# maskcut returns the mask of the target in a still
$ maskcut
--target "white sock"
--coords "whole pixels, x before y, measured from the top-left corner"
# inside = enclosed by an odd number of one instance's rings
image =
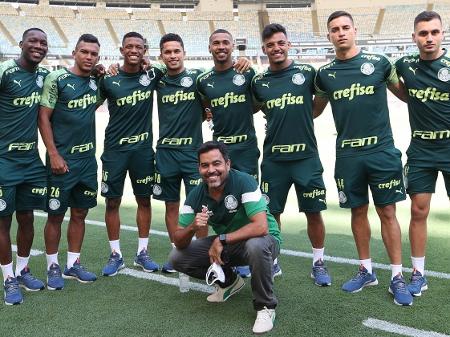
[[[413,268],[420,272],[423,277],[424,275],[424,271],[425,257],[412,257],[411,255],[411,259]]]
[[[149,241],[148,237],[144,238],[138,238],[138,249],[137,254],[139,254],[142,250],[146,250],[147,252],[148,242]]]
[[[58,252],[54,254],[46,254],[47,266],[47,270],[49,270],[51,265],[54,264],[59,265],[58,260]]]
[[[391,267],[392,272],[391,279],[391,280],[396,276],[399,274],[402,274],[402,264],[398,265],[394,265],[392,264],[390,265]]]
[[[120,248],[120,239],[116,240],[109,241],[110,246],[111,250],[111,252],[115,252],[120,255],[121,258],[122,256],[122,254]]]
[[[26,257],[21,257],[17,255],[16,256],[16,262],[15,275],[16,275],[20,276],[21,271],[26,267],[27,267],[30,256]]]
[[[316,261],[320,260],[324,261],[324,247],[319,249],[313,248],[312,247],[313,255],[313,266]]]
[[[175,244],[172,242],[171,243],[172,248],[176,248]]]
[[[68,269],[72,268],[77,259],[79,259],[80,255],[80,253],[68,252],[67,253],[67,267]]]
[[[10,278],[14,278],[15,276],[13,270],[13,262],[9,263],[11,264],[5,265],[0,265],[3,274],[3,278],[5,282],[10,276]]]
[[[367,269],[368,273],[372,274],[372,263],[371,258],[367,259],[360,260],[360,265],[362,265]]]
[[[273,261],[273,265],[279,264],[278,263],[278,258],[275,258]]]

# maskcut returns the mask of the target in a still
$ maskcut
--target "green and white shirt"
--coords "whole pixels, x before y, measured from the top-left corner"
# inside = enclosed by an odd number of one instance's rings
[[[40,105],[54,110],[51,117],[51,121],[54,140],[57,150],[62,157],[70,159],[86,157],[95,155],[95,112],[97,108],[97,83],[94,77],[84,77],[78,76],[65,69],[62,69],[51,72],[45,79],[41,102]]]
[[[273,71],[269,69],[263,73],[254,77],[252,84],[252,88],[255,100],[262,104],[262,110],[267,120],[266,133],[264,144],[264,158],[277,161],[293,160],[307,158],[317,154],[317,145],[314,130],[312,111],[312,102],[314,91],[314,85],[315,69],[310,66],[293,61],[288,67],[280,71]]]
[[[5,157],[29,155],[38,153],[37,146],[38,139],[37,126],[38,114],[44,80],[49,72],[44,68],[38,67],[35,72],[30,72],[19,66],[15,60],[9,60],[0,64],[0,156]]]
[[[337,131],[336,152],[337,157],[355,156],[377,152],[393,146],[393,140],[389,117],[389,113],[387,101],[387,85],[391,83],[397,83],[398,79],[395,68],[385,56],[361,51],[355,57],[345,60],[335,59],[330,63],[319,68],[316,76],[315,83],[318,96],[327,97],[331,103],[332,111]]]
[[[203,183],[196,187],[189,193],[183,206],[180,211],[179,224],[183,227],[189,226],[194,220],[196,214],[201,212],[206,206],[209,216],[208,225],[211,226],[216,234],[229,233],[235,231],[249,223],[251,217],[260,212],[266,212],[269,229],[269,233],[281,244],[281,238],[280,231],[274,218],[269,212],[266,201],[262,195],[257,183],[253,177],[245,173],[231,169],[224,187],[223,199],[218,202],[209,196],[207,184]]]

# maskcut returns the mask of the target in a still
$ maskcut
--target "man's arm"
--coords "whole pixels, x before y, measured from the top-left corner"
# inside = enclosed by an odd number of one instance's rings
[[[206,212],[202,212],[196,214],[191,224],[186,227],[178,226],[178,227],[174,234],[173,240],[176,247],[180,249],[186,248],[190,243],[194,235],[198,233],[202,235],[207,228],[208,224],[207,224],[209,216]]]
[[[394,83],[389,83],[387,87],[395,96],[404,102],[408,102],[407,101],[406,89],[404,83],[399,78],[398,82]]]
[[[265,211],[257,213],[250,217],[250,222],[246,225],[233,232],[227,233],[226,236],[226,240],[227,244],[232,244],[250,239],[251,238],[264,236],[269,234],[267,218],[267,215]],[[209,250],[209,255],[211,263],[215,262],[223,265],[223,261],[221,259],[221,254],[223,250],[223,246],[218,237],[216,237],[211,246]]]
[[[44,143],[47,149],[47,151],[50,161],[52,172],[55,174],[63,174],[69,171],[69,169],[66,162],[58,152],[55,145],[54,141],[52,128],[50,119],[53,113],[53,109],[41,105],[39,112],[38,121],[38,127]]]
[[[328,98],[321,96],[316,95],[314,98],[313,103],[313,118],[315,118],[321,115],[325,108],[328,103]]]

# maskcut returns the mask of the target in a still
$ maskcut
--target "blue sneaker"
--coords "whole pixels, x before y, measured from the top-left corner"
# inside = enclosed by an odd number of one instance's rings
[[[113,276],[117,275],[118,271],[124,268],[125,266],[123,259],[118,253],[114,252],[112,252],[106,265],[102,270],[102,275],[107,276]]]
[[[166,262],[162,267],[161,271],[164,273],[173,273],[177,272],[173,267],[171,263],[170,262]]]
[[[319,286],[330,286],[331,284],[331,278],[328,273],[327,269],[324,264],[323,260],[319,259],[314,264],[312,268],[311,277],[313,280],[314,278],[314,283]]]
[[[4,283],[4,303],[7,305],[15,305],[20,304],[23,302],[23,298],[22,293],[20,289],[19,284],[16,278],[13,278],[9,277]]]
[[[17,280],[20,286],[26,290],[29,291],[39,291],[44,289],[45,288],[45,284],[43,282],[32,275],[27,265],[20,273],[20,276],[17,276]]]
[[[62,275],[64,279],[75,279],[82,283],[89,283],[94,282],[97,278],[97,276],[93,273],[86,270],[85,267],[81,265],[79,259],[77,259],[73,266],[70,269],[66,266]]]
[[[55,263],[52,263],[49,268],[47,272],[47,289],[50,290],[62,290],[64,287],[64,278],[63,280],[61,269],[59,265]]]
[[[243,278],[249,278],[251,277],[251,273],[250,268],[247,264],[247,266],[237,266],[235,270],[237,275],[241,276]]]
[[[348,281],[343,284],[342,289],[347,292],[354,293],[361,291],[365,287],[370,286],[374,286],[378,284],[378,279],[377,281],[376,275],[374,271],[370,274],[365,267],[361,265],[358,272],[355,277]]]
[[[398,305],[405,306],[411,306],[413,303],[413,298],[407,287],[402,275],[400,274],[399,274],[393,278],[390,284],[389,291],[394,297],[394,303]]]
[[[423,275],[418,271],[414,269],[410,279],[410,283],[407,287],[412,296],[417,297],[421,296],[422,292],[428,289],[427,280],[425,276],[421,276]]]
[[[159,270],[159,265],[152,260],[145,249],[143,249],[136,257],[134,261],[134,266],[140,267],[146,272],[154,272]]]
[[[279,263],[274,263],[272,269],[272,277],[274,278],[280,276],[282,276],[282,271],[280,266]]]

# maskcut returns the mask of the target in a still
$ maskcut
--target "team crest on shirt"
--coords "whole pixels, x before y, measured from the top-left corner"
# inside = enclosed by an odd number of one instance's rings
[[[301,85],[305,82],[305,78],[303,74],[301,73],[297,73],[292,76],[292,82],[297,85]]]
[[[2,211],[6,209],[7,205],[6,201],[2,199],[0,199],[0,211]]]
[[[156,184],[154,184],[153,187],[153,194],[157,196],[161,195],[162,191],[162,189],[160,185]]]
[[[366,62],[362,64],[360,69],[362,73],[366,75],[370,75],[374,72],[375,68],[373,64],[369,62]]]
[[[183,77],[180,82],[181,86],[188,88],[188,87],[192,86],[193,82],[192,78],[187,76],[185,77]]]
[[[50,198],[48,205],[50,210],[56,210],[60,208],[60,204],[61,205],[59,200],[54,198],[52,198],[51,200]]]
[[[94,79],[91,79],[89,83],[89,87],[93,90],[96,91],[97,89],[97,85]]]
[[[270,203],[270,199],[268,195],[266,194],[262,194],[262,196],[264,199],[267,205]]]
[[[241,74],[237,74],[235,75],[234,75],[233,79],[233,83],[238,86],[242,86],[245,82],[245,76]]]
[[[342,191],[339,191],[338,195],[339,197],[339,201],[342,205],[343,204],[347,202],[347,198],[346,194]]]
[[[44,79],[42,75],[38,75],[36,79],[36,85],[40,88],[42,88],[44,83]]]
[[[231,211],[236,209],[238,206],[238,202],[236,198],[232,195],[227,195],[224,200],[225,206],[227,209]]]
[[[103,193],[107,193],[109,189],[109,187],[105,182],[101,182],[101,192]]]
[[[151,80],[149,76],[147,75],[149,74],[144,74],[140,76],[139,81],[140,84],[146,87],[150,84]]]
[[[450,79],[450,69],[446,67],[442,68],[438,71],[438,79],[444,82],[448,82]]]

